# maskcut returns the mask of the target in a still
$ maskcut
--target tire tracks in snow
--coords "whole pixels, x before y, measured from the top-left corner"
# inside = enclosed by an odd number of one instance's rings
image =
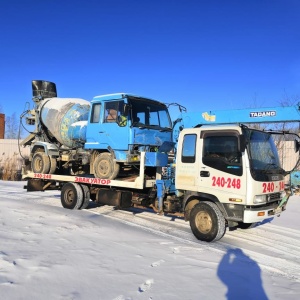
[[[201,249],[215,252],[225,254],[228,249],[239,248],[253,259],[258,262],[261,268],[275,274],[300,282],[300,230],[290,229],[269,223],[246,230],[227,231],[224,237],[220,241],[212,243],[208,243],[197,240],[192,233],[188,222],[186,222],[181,218],[158,215],[156,213],[147,211],[138,211],[134,209],[128,210],[116,210],[112,207],[108,206],[96,206],[90,205],[89,209],[84,209],[85,213],[91,213],[100,215],[111,218],[129,225],[139,227],[145,230],[159,235],[168,237]],[[25,191],[14,190],[14,187],[0,187],[0,193],[4,194],[7,199],[15,199],[25,198],[21,201],[31,201],[38,204],[61,207],[59,192],[55,191],[41,192],[28,193]]]
[[[110,207],[98,207],[87,210],[93,213],[106,216],[120,221],[133,226],[137,226],[160,235],[167,236],[188,244],[198,247],[221,253],[225,253],[228,249],[236,248],[240,248],[253,259],[258,262],[261,268],[269,272],[300,282],[300,231],[295,230],[282,227],[271,224],[266,224],[247,230],[236,230],[231,232],[227,230],[226,234],[220,241],[213,243],[207,243],[196,240],[191,231],[188,223],[181,219],[172,220],[169,216],[162,216],[149,212],[144,212],[136,214],[132,211],[114,210]]]

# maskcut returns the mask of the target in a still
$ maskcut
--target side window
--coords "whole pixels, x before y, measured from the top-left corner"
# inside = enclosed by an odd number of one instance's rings
[[[138,112],[136,117],[133,118],[133,121],[138,123],[143,124],[145,125],[146,123],[145,112]]]
[[[107,123],[115,123],[117,122],[118,110],[118,106],[119,102],[115,101],[116,102],[109,102],[105,104],[105,109],[104,122]]]
[[[100,114],[101,104],[99,103],[97,103],[93,105],[92,109],[92,113],[90,122],[93,123],[99,123],[100,119]]]
[[[127,125],[127,116],[125,116],[124,107],[124,101],[115,101],[113,102],[109,102],[105,103],[104,123],[118,123],[118,125],[122,127]]]
[[[193,163],[195,162],[196,154],[196,145],[197,135],[195,134],[186,134],[184,137],[183,141],[182,150],[182,154],[181,161],[184,163]]]
[[[222,135],[214,133],[210,135],[209,133],[203,136],[203,145],[202,162],[206,165],[224,172],[239,176],[241,176],[243,172],[241,161],[241,154],[238,150],[238,135],[234,135],[227,133],[222,133]]]
[[[149,125],[158,126],[159,126],[158,112],[154,111],[155,112],[150,112],[150,120],[151,124]]]

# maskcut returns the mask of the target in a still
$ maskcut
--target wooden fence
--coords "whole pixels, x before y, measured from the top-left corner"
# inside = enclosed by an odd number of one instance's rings
[[[5,180],[20,180],[21,176],[21,170],[24,159],[29,156],[30,149],[27,147],[25,148],[20,146],[20,150],[19,151],[18,140],[12,139],[0,139],[0,179]]]

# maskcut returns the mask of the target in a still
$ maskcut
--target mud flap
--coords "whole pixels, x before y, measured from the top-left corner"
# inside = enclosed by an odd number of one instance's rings
[[[27,181],[27,185],[24,186],[24,189],[27,189],[27,192],[38,191],[44,191],[44,188],[45,182],[41,181],[43,180],[37,179],[28,179]]]

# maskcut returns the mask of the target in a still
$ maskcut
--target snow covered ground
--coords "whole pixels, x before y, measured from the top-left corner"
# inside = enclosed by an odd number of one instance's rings
[[[99,207],[93,206],[83,211],[72,211],[61,208],[59,191],[27,193],[23,188],[24,182],[10,182],[0,181],[0,300],[27,299],[87,299],[91,300],[160,299],[300,299],[300,196],[293,196],[288,203],[288,208],[281,217],[272,219],[264,224],[248,230],[238,230],[227,232],[221,241],[214,243],[206,243],[196,240],[190,230],[189,225],[181,219],[157,215],[150,212],[128,211],[119,211],[107,206]]]

